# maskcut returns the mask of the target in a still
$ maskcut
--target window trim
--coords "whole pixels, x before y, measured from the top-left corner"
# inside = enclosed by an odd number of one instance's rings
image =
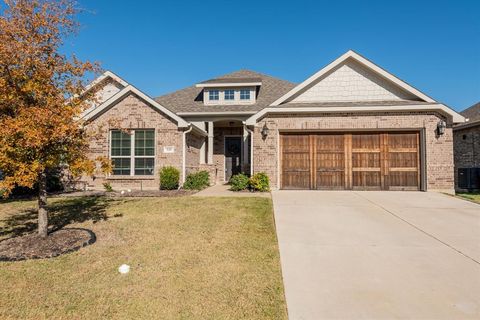
[[[130,146],[131,150],[130,152],[130,156],[112,156],[112,135],[113,131],[122,131],[122,129],[110,129],[109,138],[109,157],[111,161],[115,158],[125,158],[130,159],[130,175],[116,175],[112,173],[108,176],[117,177],[125,176],[142,177],[155,177],[155,171],[156,165],[155,161],[157,152],[156,143],[156,130],[153,128],[136,128],[134,129],[125,129],[131,132],[130,137]],[[149,156],[145,155],[141,156],[135,156],[135,130],[142,130],[144,131],[149,130],[153,131],[154,135],[153,136],[154,146],[153,148],[154,154]],[[135,175],[135,158],[153,158],[154,160],[153,167],[153,171],[152,175]]]

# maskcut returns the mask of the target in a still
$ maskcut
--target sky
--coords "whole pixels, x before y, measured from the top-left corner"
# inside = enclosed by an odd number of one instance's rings
[[[296,0],[287,1],[143,1],[77,0],[84,11],[78,18],[82,26],[76,37],[67,39],[64,50],[68,53],[74,52],[81,58],[100,62],[103,68],[112,71],[151,96],[156,97],[217,76],[241,69],[249,69],[294,82],[298,84],[351,48],[428,95],[460,111],[480,101],[480,0],[432,1],[427,0],[377,1],[310,1]]]

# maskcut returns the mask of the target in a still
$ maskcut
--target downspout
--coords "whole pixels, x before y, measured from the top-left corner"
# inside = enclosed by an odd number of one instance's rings
[[[182,187],[185,182],[186,178],[185,173],[186,175],[186,135],[193,130],[193,127],[191,123],[189,123],[188,129],[184,131],[183,132],[183,140],[182,159]]]
[[[250,135],[250,176],[254,175],[253,174],[253,140],[254,142],[253,135],[254,131],[249,129],[244,120],[242,123],[244,127],[244,128]]]

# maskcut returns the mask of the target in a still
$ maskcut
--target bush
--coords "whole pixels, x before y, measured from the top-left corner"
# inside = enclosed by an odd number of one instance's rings
[[[266,192],[270,190],[269,185],[269,180],[268,176],[264,173],[260,172],[255,174],[249,179],[249,184],[251,188],[255,191]]]
[[[160,171],[160,188],[163,190],[171,190],[178,189],[179,186],[180,174],[179,170],[177,168],[170,166],[165,166],[167,167],[163,167]]]
[[[201,190],[209,186],[209,175],[208,171],[201,171],[187,175],[183,188],[189,190]]]
[[[106,192],[113,192],[113,189],[110,183],[109,182],[105,182],[104,184],[103,182],[103,186]]]
[[[241,191],[247,189],[249,185],[249,179],[245,174],[241,173],[232,176],[229,182],[230,186],[230,190],[235,191]]]

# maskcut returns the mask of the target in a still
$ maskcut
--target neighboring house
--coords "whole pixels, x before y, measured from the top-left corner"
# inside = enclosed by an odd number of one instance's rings
[[[455,186],[458,191],[465,191],[480,190],[480,102],[461,112],[464,117],[468,119],[468,122],[454,126],[454,151],[455,173]]]
[[[105,180],[123,187],[158,188],[158,170],[165,165],[174,165],[180,169],[183,181],[186,174],[199,170],[209,170],[212,182],[224,183],[234,174],[264,172],[268,174],[273,189],[434,190],[452,192],[454,185],[452,125],[464,121],[464,117],[392,75],[353,51],[349,51],[298,85],[251,71],[243,70],[198,83],[184,89],[153,99],[108,71],[90,86],[98,86],[100,101],[83,115],[91,127],[106,128],[101,142],[92,143],[92,156],[102,155],[111,157],[115,165],[114,174],[89,180],[90,186],[99,187]],[[119,129],[133,129],[131,136]]]

